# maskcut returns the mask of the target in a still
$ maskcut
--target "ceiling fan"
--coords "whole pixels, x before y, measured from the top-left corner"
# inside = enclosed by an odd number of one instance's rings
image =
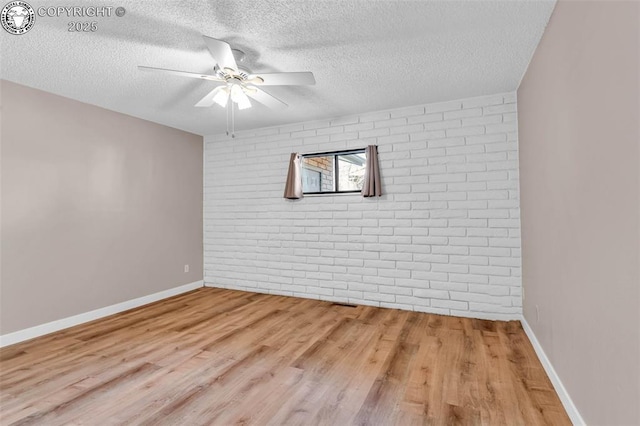
[[[315,85],[315,79],[312,72],[289,72],[253,74],[237,65],[235,54],[240,62],[244,57],[244,53],[234,49],[226,42],[209,37],[203,36],[205,42],[212,56],[216,62],[212,74],[205,74],[143,66],[138,66],[139,70],[161,72],[181,76],[206,80],[214,82],[218,85],[194,106],[199,107],[211,107],[214,103],[227,108],[227,136],[230,132],[229,120],[231,123],[231,134],[234,138],[234,103],[241,110],[252,107],[249,97],[268,107],[276,109],[287,107],[285,103],[264,91],[258,86],[311,85]]]

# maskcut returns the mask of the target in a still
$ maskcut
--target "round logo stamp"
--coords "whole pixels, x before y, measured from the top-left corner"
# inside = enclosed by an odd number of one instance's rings
[[[8,32],[12,34],[19,35],[26,33],[32,28],[35,22],[35,12],[29,4],[23,1],[15,0],[17,1],[12,1],[5,5],[1,12],[0,19],[3,28]]]

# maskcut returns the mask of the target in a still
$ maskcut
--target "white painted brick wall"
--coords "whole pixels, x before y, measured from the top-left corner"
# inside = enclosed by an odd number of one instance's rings
[[[517,126],[515,93],[510,93],[399,109],[239,133],[234,140],[223,135],[205,137],[205,281],[207,285],[260,292],[454,315],[494,319],[517,318],[521,313],[521,280]],[[282,199],[290,152],[308,153],[360,148],[377,143],[384,197],[364,199],[359,195],[309,196],[298,202]]]

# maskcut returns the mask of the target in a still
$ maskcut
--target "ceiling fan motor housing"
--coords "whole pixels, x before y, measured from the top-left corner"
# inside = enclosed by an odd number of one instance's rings
[[[214,73],[221,78],[228,81],[235,78],[241,81],[247,80],[250,74],[248,70],[240,68],[236,70],[228,67],[222,68],[221,69],[217,64],[214,68]]]

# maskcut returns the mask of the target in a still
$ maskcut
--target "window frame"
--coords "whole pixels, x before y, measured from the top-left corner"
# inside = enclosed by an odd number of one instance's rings
[[[362,193],[362,189],[358,190],[347,190],[341,191],[337,190],[339,183],[339,169],[338,158],[341,156],[353,154],[366,154],[366,148],[358,148],[358,149],[324,152],[317,153],[301,154],[302,159],[304,163],[304,158],[325,157],[333,156],[333,183],[334,191],[306,192],[303,191],[303,195],[325,195],[348,194]],[[304,165],[300,166],[304,168]]]

